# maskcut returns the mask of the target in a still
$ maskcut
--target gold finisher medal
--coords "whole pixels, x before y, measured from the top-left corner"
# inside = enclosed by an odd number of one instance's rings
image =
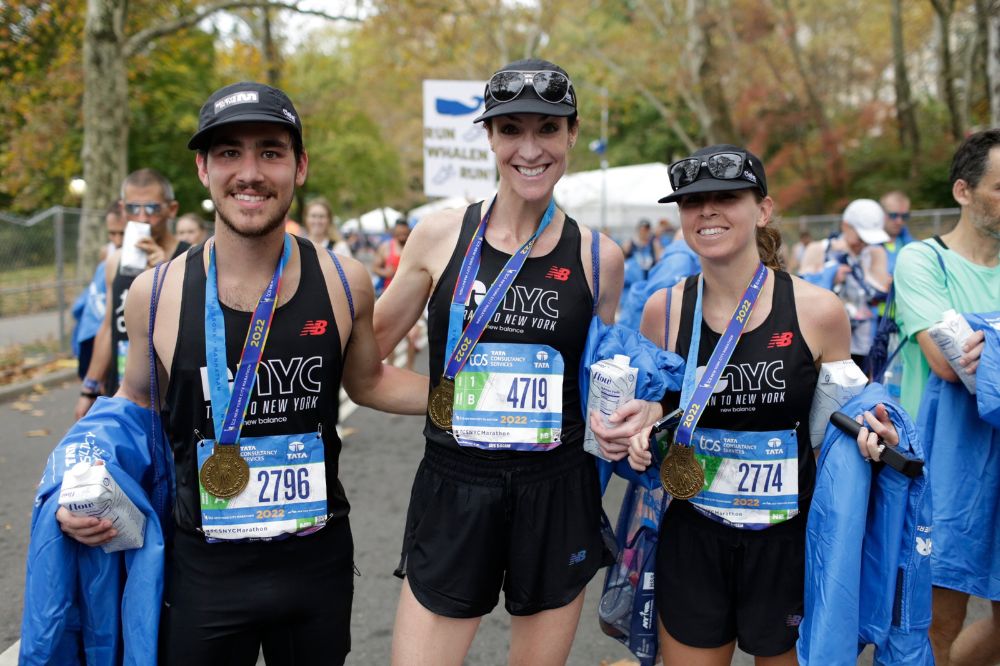
[[[234,497],[242,492],[248,484],[249,478],[249,466],[239,453],[239,445],[220,445],[216,444],[212,454],[204,463],[200,472],[200,481],[205,490],[216,497],[226,499]]]
[[[428,414],[433,424],[443,430],[450,430],[452,426],[452,421],[454,394],[455,389],[454,380],[442,376],[439,383],[431,393],[428,405]]]
[[[668,452],[661,465],[660,474],[661,482],[665,490],[678,499],[689,500],[702,490],[705,480],[704,470],[699,463],[695,460],[693,447],[672,443]]]

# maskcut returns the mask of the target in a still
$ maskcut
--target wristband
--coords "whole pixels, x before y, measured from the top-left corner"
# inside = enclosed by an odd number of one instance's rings
[[[101,397],[101,394],[97,392],[90,392],[85,390],[80,392],[81,396],[96,400],[97,398]]]
[[[82,384],[82,387],[85,392],[92,393],[99,393],[101,386],[100,381],[88,377],[84,377]]]

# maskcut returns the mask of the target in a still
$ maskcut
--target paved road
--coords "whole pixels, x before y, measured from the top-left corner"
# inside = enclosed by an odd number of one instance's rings
[[[17,344],[28,344],[47,339],[58,339],[59,335],[58,318],[57,310],[34,314],[5,317],[0,317],[0,348]],[[67,310],[65,318],[65,325],[67,329],[67,335],[71,333],[74,321],[70,312]]]
[[[400,541],[411,482],[422,452],[422,418],[387,416],[362,408],[350,414],[343,423],[344,449],[341,460],[343,482],[353,506],[351,515],[356,545],[356,560],[362,575],[356,581],[356,594],[352,621],[353,649],[348,664],[387,664],[394,613],[400,582],[391,573],[397,564]],[[53,443],[71,424],[70,411],[76,395],[75,384],[32,396],[21,403],[0,404],[0,556],[0,597],[6,600],[0,608],[0,653],[18,640],[23,598],[24,565],[34,486]],[[596,601],[603,578],[603,571],[588,588],[586,605],[569,663],[573,666],[592,666],[629,659],[630,654],[618,643],[600,633],[596,621]],[[509,620],[502,610],[485,617],[466,663],[470,666],[492,666],[505,663]],[[605,500],[608,515],[616,517],[622,486],[613,483]],[[987,606],[977,601],[971,614],[982,618]],[[744,666],[754,663],[748,656],[739,653],[734,663]],[[33,438],[25,433],[46,428],[52,434]]]

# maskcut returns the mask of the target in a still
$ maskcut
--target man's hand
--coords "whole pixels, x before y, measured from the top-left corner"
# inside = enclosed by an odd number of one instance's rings
[[[65,507],[60,507],[55,514],[61,530],[70,537],[85,545],[92,546],[99,546],[108,542],[117,535],[117,531],[112,527],[112,523],[106,519],[102,520],[91,516],[77,516],[68,511]]]
[[[975,332],[967,338],[962,347],[963,353],[959,361],[964,370],[971,375],[975,373],[981,356],[985,346],[985,332],[981,330]]]
[[[136,247],[147,253],[147,267],[152,268],[161,263],[166,259],[166,252],[150,237],[142,237],[136,243]]]

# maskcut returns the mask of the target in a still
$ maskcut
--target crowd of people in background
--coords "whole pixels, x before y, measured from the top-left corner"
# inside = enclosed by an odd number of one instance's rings
[[[879,638],[855,623],[833,638],[856,657],[858,645],[875,642],[879,663],[995,663],[1000,657],[1000,466],[1000,427],[982,417],[960,379],[995,387],[998,377],[980,372],[989,325],[980,326],[947,358],[927,333],[950,310],[985,317],[1000,309],[1000,129],[973,134],[956,149],[949,180],[962,215],[953,231],[916,241],[907,229],[911,201],[899,190],[847,203],[835,233],[823,240],[802,233],[789,253],[783,250],[764,163],[744,146],[709,145],[672,164],[662,203],[677,204],[680,224],[642,219],[621,245],[560,211],[552,195],[579,135],[576,92],[565,69],[542,59],[508,63],[489,79],[482,122],[498,165],[498,192],[491,200],[432,214],[413,227],[403,218],[373,240],[359,231],[342,237],[327,199],[307,199],[299,225],[287,212],[309,171],[300,118],[283,91],[247,82],[219,89],[205,102],[188,148],[217,209],[214,232],[197,215],[180,216],[169,180],[149,167],[129,174],[106,214],[108,250],[82,305],[80,423],[96,432],[130,430],[101,442],[144,489],[167,553],[152,565],[165,603],[138,624],[139,644],[168,664],[254,663],[261,648],[269,663],[343,663],[349,650],[353,567],[349,506],[340,481],[337,403],[341,386],[360,404],[391,413],[425,414],[424,453],[411,492],[397,574],[402,580],[393,636],[393,664],[462,664],[483,617],[503,598],[510,615],[510,664],[565,664],[580,620],[586,586],[601,567],[625,563],[625,534],[614,535],[603,512],[600,459],[670,495],[650,519],[659,539],[639,580],[655,590],[649,607],[624,609],[646,624],[666,666],[729,664],[737,645],[768,665],[839,663],[816,657],[829,627],[808,628],[825,580],[847,595],[834,617],[877,613],[865,603],[865,585],[878,587]],[[812,429],[814,398],[838,368],[875,380],[883,326],[892,323],[902,361],[899,399],[875,383],[852,394],[849,434]],[[599,416],[577,376],[600,344],[617,344],[659,384]],[[90,546],[106,545],[118,534],[111,522],[59,509],[42,483],[33,526]],[[925,457],[931,485],[926,516],[914,485],[893,495],[876,478],[890,453]],[[836,555],[859,575],[841,577],[810,538],[814,519],[876,537]],[[286,413],[265,419],[272,375],[312,362]],[[160,407],[173,474],[163,475],[146,409]],[[969,594],[990,599],[994,616],[962,629]],[[22,651],[57,649],[42,639],[26,610]],[[280,507],[257,484],[273,468],[285,485]],[[407,339],[407,369],[379,363]],[[424,337],[429,342],[428,376],[411,372]],[[836,486],[853,483],[872,491],[870,507]],[[63,443],[52,465],[69,465],[79,453]],[[650,436],[674,418],[663,452]],[[135,266],[130,223],[144,223]],[[626,314],[641,320],[629,333],[613,325]],[[665,265],[690,267],[661,282]],[[29,590],[54,584],[29,574]],[[586,450],[585,432],[593,433],[599,450]]]

